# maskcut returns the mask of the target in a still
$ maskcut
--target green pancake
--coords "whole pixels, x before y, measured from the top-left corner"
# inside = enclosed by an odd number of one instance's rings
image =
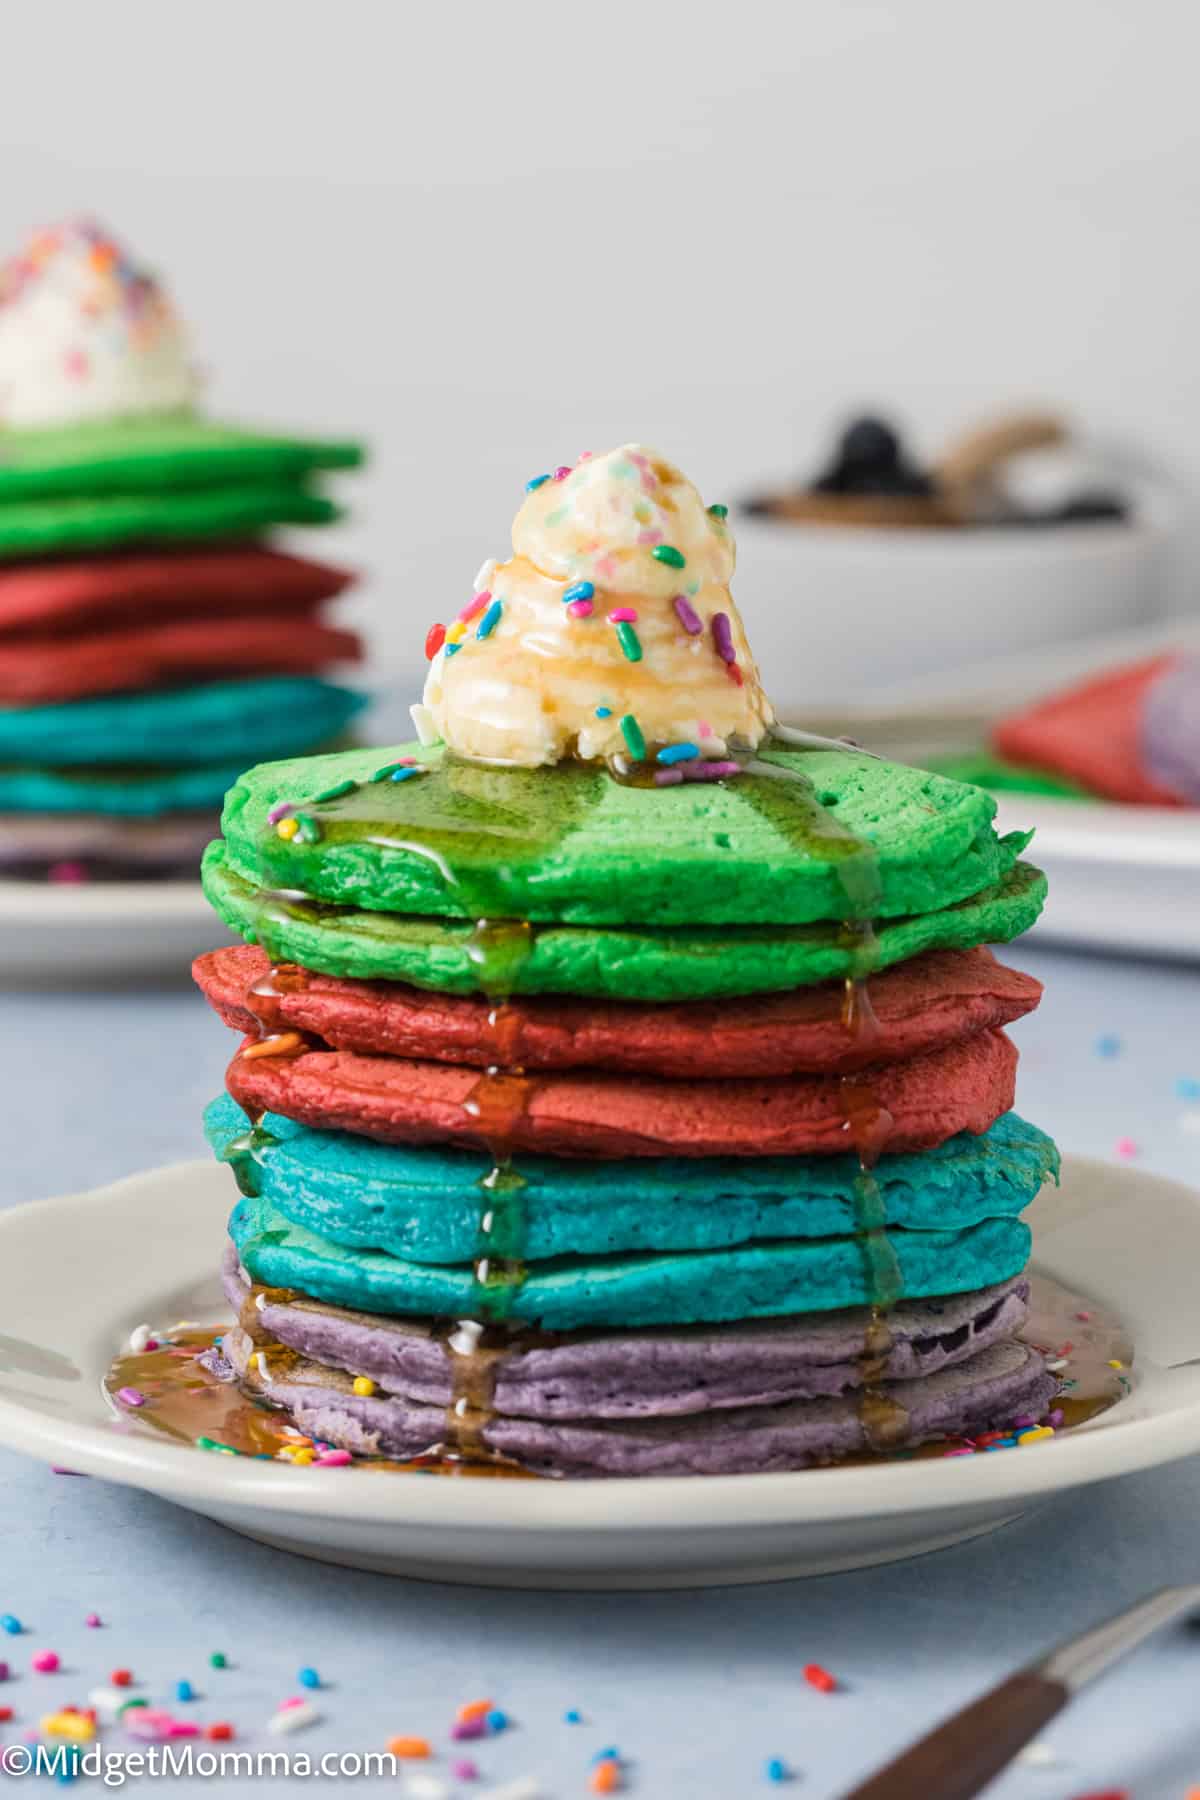
[[[309,490],[300,480],[282,477],[229,486],[210,485],[191,488],[148,488],[141,492],[99,492],[93,495],[48,496],[0,501],[0,561],[114,548],[125,543],[243,537],[272,525],[331,523],[340,513],[332,501]],[[7,455],[7,439],[0,450]]]
[[[893,919],[932,913],[1002,882],[1028,841],[1028,834],[995,835],[995,801],[978,789],[851,750],[801,751],[769,746],[732,780],[659,787],[615,779],[601,766],[567,763],[533,770],[472,765],[413,744],[263,765],[244,774],[227,798],[223,821],[228,872],[252,888],[283,889],[369,912],[460,918],[524,919],[568,925],[800,926],[822,921]],[[291,838],[278,835],[267,816],[280,802],[292,803],[306,827]],[[405,757],[418,759],[422,772],[391,780],[387,771]]]
[[[141,494],[153,490],[288,481],[314,471],[358,466],[362,459],[362,447],[350,442],[306,439],[256,431],[182,412],[145,417],[85,422],[47,428],[10,430],[0,434],[0,505],[37,498],[90,496],[101,493]]]
[[[479,931],[471,922],[335,907],[266,891],[249,884],[229,866],[227,845],[219,840],[206,851],[202,875],[205,894],[221,918],[250,942],[259,942],[273,959],[336,975],[395,980],[453,992],[567,993],[653,1001],[714,998],[808,985],[888,966],[932,948],[964,948],[1012,939],[1033,925],[1045,900],[1046,880],[1037,868],[1018,862],[998,883],[949,908],[882,922],[865,957],[863,946],[834,922],[803,926],[631,927],[543,926],[528,933]]]

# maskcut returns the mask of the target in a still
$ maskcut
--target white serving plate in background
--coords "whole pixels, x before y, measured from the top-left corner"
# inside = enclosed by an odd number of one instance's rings
[[[195,955],[231,939],[204,898],[198,881],[105,882],[70,884],[0,880],[0,981],[7,985],[64,985],[80,982],[119,982],[174,973],[186,974]]]

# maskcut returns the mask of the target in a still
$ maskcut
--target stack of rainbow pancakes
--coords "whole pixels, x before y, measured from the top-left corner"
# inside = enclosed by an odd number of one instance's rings
[[[210,903],[246,943],[201,957],[195,974],[215,1010],[244,1036],[206,1121],[210,1141],[239,1177],[222,1275],[239,1322],[225,1333],[216,1370],[338,1450],[424,1466],[568,1476],[682,1475],[789,1469],[991,1431],[1036,1429],[1057,1391],[1038,1351],[1024,1342],[1030,1232],[1021,1214],[1058,1163],[1052,1141],[1012,1111],[1016,1053],[1003,1027],[1036,1006],[1041,988],[981,946],[1013,938],[1037,918],[1045,881],[993,827],[993,802],[980,790],[777,725],[729,591],[735,552],[725,514],[657,453],[631,445],[530,480],[505,563],[486,563],[456,620],[429,631],[429,678],[413,744],[257,766],[233,787],[203,872]]]

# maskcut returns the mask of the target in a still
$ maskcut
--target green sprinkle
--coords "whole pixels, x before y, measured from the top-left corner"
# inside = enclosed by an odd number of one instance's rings
[[[568,507],[564,504],[547,513],[544,518],[544,524],[552,528],[562,523],[568,512]]]
[[[358,783],[353,779],[347,779],[342,781],[313,797],[309,804],[320,804],[337,799],[357,789]]]
[[[227,1659],[225,1653],[217,1651],[211,1654],[209,1660],[210,1666],[215,1669],[223,1669],[227,1667]]]
[[[721,503],[714,503],[707,508],[709,515],[719,521],[724,521],[728,515],[728,506]]]
[[[673,568],[684,568],[686,561],[684,555],[674,546],[663,544],[653,546],[651,553],[656,560]]]
[[[217,1448],[215,1440],[207,1436],[200,1436],[195,1439],[196,1447],[207,1450]]]
[[[398,770],[409,765],[403,762],[397,762],[379,767],[369,778],[369,783],[377,783],[388,779]]]
[[[644,761],[646,756],[646,746],[644,736],[636,719],[631,713],[621,717],[620,728],[631,757],[635,761]]]
[[[613,463],[611,467],[612,474],[618,478],[623,479],[634,478],[637,474],[637,470],[631,462],[622,459]]]
[[[311,844],[320,841],[322,834],[320,826],[316,820],[307,814],[296,814],[298,829],[296,835],[302,843]]]
[[[615,628],[618,641],[627,660],[637,664],[642,658],[642,648],[635,629],[631,623],[624,621],[618,623]]]
[[[133,1697],[119,1705],[117,1711],[118,1717],[122,1716],[126,1711],[136,1708],[148,1707],[149,1703],[148,1699],[141,1697]]]

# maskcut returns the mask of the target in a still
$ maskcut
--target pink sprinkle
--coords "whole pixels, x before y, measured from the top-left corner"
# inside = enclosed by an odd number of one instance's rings
[[[1127,1137],[1117,1139],[1114,1149],[1117,1156],[1123,1159],[1129,1159],[1137,1156],[1139,1152],[1139,1147],[1135,1141]]]
[[[152,1338],[148,1338],[145,1345],[145,1349],[147,1352],[156,1350],[160,1348],[159,1340]]]
[[[569,465],[560,465],[553,471],[553,477],[555,481],[560,481],[566,477],[571,471]]]
[[[631,449],[628,453],[628,460],[632,462],[637,466],[641,468],[647,467],[647,458],[644,453]]]
[[[586,450],[578,454],[577,462],[581,463],[592,458],[594,453],[590,450]]]
[[[709,762],[701,761],[689,762],[676,765],[687,781],[707,781],[723,779],[741,773],[740,764],[731,760]]]
[[[56,1672],[60,1666],[60,1659],[58,1654],[51,1650],[36,1652],[31,1660],[31,1667],[38,1672]]]
[[[53,863],[47,870],[47,877],[52,882],[63,884],[78,884],[86,882],[88,877],[86,867],[82,862],[75,860],[65,860]]]
[[[88,357],[82,349],[72,349],[65,352],[63,360],[66,373],[74,379],[82,379],[88,372]]]
[[[166,1735],[170,1738],[193,1737],[199,1735],[200,1728],[197,1724],[171,1717],[168,1722],[166,1728]]]
[[[660,528],[652,527],[645,527],[638,532],[636,541],[640,545],[653,546],[662,541],[663,533]]]
[[[459,621],[468,622],[478,615],[490,603],[492,596],[490,590],[484,590],[477,594],[456,614]]]
[[[623,622],[634,623],[638,621],[638,610],[631,607],[621,607],[612,610],[607,616],[610,623],[615,624]]]
[[[281,1701],[277,1710],[282,1711],[295,1708],[307,1704],[306,1700],[301,1696],[293,1696]]]
[[[93,1612],[86,1616],[85,1625],[89,1628],[96,1628],[100,1627],[102,1622],[100,1616]]]
[[[671,785],[678,785],[683,783],[684,777],[681,767],[669,767],[654,771],[654,784],[661,787]]]
[[[567,610],[572,617],[580,619],[590,617],[594,611],[594,603],[590,600],[581,599],[568,603]]]
[[[1047,1423],[1056,1428],[1060,1427],[1063,1424],[1065,1415],[1061,1408],[1056,1408],[1047,1415]]]
[[[976,1453],[973,1446],[965,1446],[948,1450],[943,1453],[944,1458],[972,1455]]]
[[[485,1716],[458,1721],[451,1727],[450,1736],[453,1741],[469,1741],[481,1739],[488,1735],[488,1728]]]
[[[468,1781],[478,1779],[479,1773],[478,1767],[471,1759],[461,1759],[452,1763],[450,1772],[453,1779],[463,1781]]]
[[[673,605],[677,615],[685,631],[690,635],[699,635],[703,629],[702,622],[687,597],[681,593],[674,597]],[[705,726],[701,721],[701,735],[709,735]]]
[[[118,1390],[117,1397],[123,1404],[133,1407],[139,1407],[145,1404],[146,1396],[139,1390],[133,1387],[127,1386]]]
[[[316,1465],[324,1467],[343,1466],[351,1463],[353,1459],[351,1453],[343,1449],[331,1449],[319,1455],[316,1459]]]
[[[291,812],[294,803],[282,801],[270,809],[267,816],[268,823],[274,825]]]
[[[698,723],[698,732],[701,739],[707,739],[713,736],[711,726],[708,721],[700,720]]]
[[[1089,1322],[1093,1316],[1089,1310],[1081,1310],[1076,1312],[1074,1316],[1078,1321],[1085,1322]]]

